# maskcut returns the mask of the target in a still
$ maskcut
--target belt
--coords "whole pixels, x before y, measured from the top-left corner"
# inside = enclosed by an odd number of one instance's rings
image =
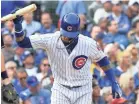
[[[60,84],[63,86],[69,89],[78,88],[83,86],[71,86],[73,87],[69,86]]]

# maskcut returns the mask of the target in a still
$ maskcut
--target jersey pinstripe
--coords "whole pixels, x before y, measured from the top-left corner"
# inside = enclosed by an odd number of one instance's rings
[[[74,49],[72,51],[70,55],[68,53],[64,45],[59,37],[60,37],[60,33],[59,31],[51,34],[39,35],[33,35],[29,37],[32,45],[34,49],[36,49],[40,48],[45,49],[48,55],[48,59],[50,63],[52,71],[55,81],[54,83],[57,83],[62,84],[68,86],[80,86],[85,85],[91,81],[92,83],[92,76],[89,69],[92,62],[96,62],[105,57],[105,54],[101,51],[96,43],[93,39],[87,37],[80,34],[79,37],[78,42]],[[82,59],[84,62],[82,65]],[[84,61],[84,58],[85,59],[87,60]],[[80,65],[81,66],[83,67],[80,68]],[[79,66],[80,69],[78,69]],[[79,55],[79,59],[78,57]],[[77,60],[76,58],[77,56]],[[77,70],[76,68],[77,67]]]

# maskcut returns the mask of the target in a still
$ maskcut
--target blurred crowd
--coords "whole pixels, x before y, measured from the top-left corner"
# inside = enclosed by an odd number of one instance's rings
[[[139,104],[139,0],[120,0],[122,1],[114,0],[110,1],[110,0],[83,1],[76,1],[65,0],[61,1],[38,1],[34,2],[30,1],[1,1],[1,10],[2,16],[6,15],[16,8],[21,8],[32,3],[36,3],[38,9],[33,13],[24,14],[23,19],[22,26],[27,37],[28,36],[36,34],[40,34],[47,35],[47,33],[52,33],[60,29],[60,23],[61,19],[66,13],[73,12],[78,14],[80,18],[80,33],[96,40],[100,47],[108,57],[110,61],[114,71],[117,79],[123,92],[122,97],[128,100],[125,104]],[[44,50],[40,49],[36,50],[30,49],[25,49],[18,47],[14,34],[14,25],[12,21],[8,21],[2,24],[1,32],[4,41],[5,47],[2,51],[5,57],[5,67],[7,71],[9,77],[9,81],[12,82],[19,96],[23,96],[25,94],[31,93],[30,99],[23,98],[19,101],[26,104],[50,104],[51,89],[53,84],[54,79],[52,75],[51,68],[48,59],[47,55]],[[90,69],[90,73],[92,73],[93,78],[92,82],[93,84],[92,88],[93,88],[92,96],[93,100],[92,104],[120,104],[117,102],[115,103],[112,98],[111,84],[101,69],[97,64],[93,63]]]

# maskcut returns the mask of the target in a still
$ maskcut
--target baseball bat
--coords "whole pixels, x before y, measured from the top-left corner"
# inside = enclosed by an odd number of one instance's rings
[[[29,13],[35,11],[37,8],[35,4],[31,4],[31,5],[25,7],[18,10],[13,14],[9,14],[1,18],[1,22],[5,22],[6,21],[15,19],[17,15],[21,16],[27,13]]]

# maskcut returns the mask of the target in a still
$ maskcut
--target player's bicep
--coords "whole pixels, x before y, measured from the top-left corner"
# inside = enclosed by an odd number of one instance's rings
[[[31,42],[31,44],[34,49],[47,49],[48,43],[49,38],[45,35],[41,35],[35,34],[37,35],[32,35],[29,37]]]
[[[101,49],[99,45],[94,41],[91,45],[90,48],[91,48],[90,53],[90,55],[92,62],[97,62],[106,56],[102,50]]]

